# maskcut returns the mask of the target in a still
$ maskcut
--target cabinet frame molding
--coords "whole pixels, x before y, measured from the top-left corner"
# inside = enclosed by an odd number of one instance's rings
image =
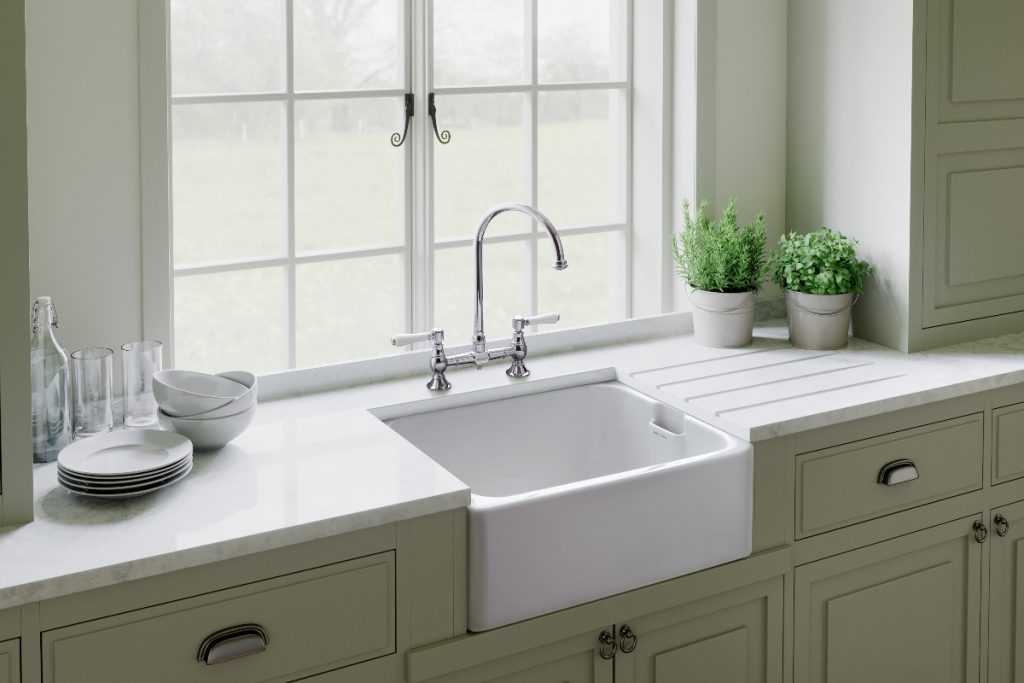
[[[0,318],[4,323],[0,328],[0,527],[31,521],[33,514],[33,495],[30,382],[28,313],[29,301],[29,250],[28,217],[25,29],[25,2],[20,1],[0,3],[0,89],[4,94],[0,99],[0,121],[5,122],[0,131],[0,206],[4,206],[0,232],[3,237],[3,247],[0,252]]]

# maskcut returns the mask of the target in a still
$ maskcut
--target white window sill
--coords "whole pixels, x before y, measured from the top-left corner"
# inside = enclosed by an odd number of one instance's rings
[[[428,377],[428,350],[421,348],[395,355],[323,366],[289,370],[261,375],[259,381],[260,400],[268,401],[384,381],[421,374]],[[690,313],[672,313],[584,327],[528,335],[529,353],[532,357],[581,349],[611,345],[692,333],[692,318]],[[508,338],[488,339],[490,348],[508,345]],[[454,345],[446,348],[446,352],[453,354],[468,350],[468,345]]]

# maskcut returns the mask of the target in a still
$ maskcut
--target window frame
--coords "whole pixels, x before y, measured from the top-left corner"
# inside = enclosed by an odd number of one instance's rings
[[[627,7],[625,80],[588,83],[537,84],[537,0],[528,0],[532,77],[530,83],[506,86],[432,87],[431,0],[396,0],[405,5],[404,90],[340,91],[310,94],[293,92],[291,0],[287,0],[287,80],[285,93],[267,99],[286,102],[286,134],[288,138],[288,254],[284,257],[174,269],[171,227],[171,103],[253,101],[251,97],[228,95],[170,96],[169,0],[139,6],[140,68],[140,147],[143,266],[143,329],[146,336],[165,340],[166,363],[174,365],[173,303],[175,275],[226,271],[261,265],[286,266],[288,274],[288,369],[275,374],[296,372],[295,363],[295,271],[297,264],[388,253],[405,255],[405,292],[404,317],[408,330],[423,330],[433,324],[433,263],[436,250],[467,246],[472,242],[470,225],[465,238],[434,241],[432,180],[434,144],[430,119],[426,115],[426,93],[454,94],[521,93],[530,98],[531,155],[530,202],[537,202],[537,99],[544,92],[622,89],[626,92],[625,222],[559,229],[564,236],[620,232],[623,236],[624,283],[617,293],[625,319],[668,312],[675,308],[669,238],[674,213],[673,164],[679,149],[673,149],[673,68],[679,66],[672,49],[677,0],[650,3],[633,0]],[[391,247],[342,250],[296,257],[294,241],[294,103],[299,100],[403,95],[406,91],[416,93],[416,109],[406,147],[405,245]],[[489,242],[530,242],[530,303],[537,308],[537,241],[543,236],[534,224],[528,234],[491,236]],[[570,345],[586,337],[585,327],[577,334],[559,334]],[[415,60],[414,54],[427,54],[427,59]],[[493,331],[496,340],[506,331]]]

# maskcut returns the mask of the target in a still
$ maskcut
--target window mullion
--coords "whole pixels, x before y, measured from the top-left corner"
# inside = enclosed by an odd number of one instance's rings
[[[528,161],[527,177],[530,190],[530,205],[539,208],[538,163],[538,62],[537,53],[538,31],[538,13],[537,0],[526,0],[527,4],[526,49],[530,74],[530,84],[528,122],[529,146],[527,157]],[[539,304],[539,286],[537,246],[538,228],[536,222],[531,221],[531,230],[532,238],[529,245],[528,296],[528,316],[537,313]]]
[[[285,104],[286,188],[285,196],[286,216],[286,235],[288,264],[286,268],[286,294],[287,338],[286,343],[288,368],[297,368],[296,278],[295,247],[295,150],[294,111],[295,107],[294,92],[294,0],[287,0],[286,9],[286,38],[285,42],[286,56],[286,84],[287,100]]]
[[[412,14],[410,53],[411,85],[414,94],[416,114],[413,119],[412,151],[413,155],[413,201],[410,251],[412,280],[409,294],[411,305],[411,331],[425,330],[435,325],[433,309],[433,183],[432,170],[433,164],[427,112],[427,97],[431,83],[432,39],[431,21],[433,4],[431,0],[422,1],[412,0],[410,10]]]

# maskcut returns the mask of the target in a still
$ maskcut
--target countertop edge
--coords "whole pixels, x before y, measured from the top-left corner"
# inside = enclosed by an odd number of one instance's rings
[[[59,573],[27,583],[0,589],[0,610],[18,607],[30,603],[57,598],[94,589],[109,587],[127,581],[148,578],[225,560],[278,549],[406,520],[467,507],[471,499],[469,487],[456,491],[358,512],[347,515],[175,551],[70,574]]]
[[[866,418],[874,417],[887,413],[982,393],[1024,383],[1024,371],[1012,371],[1007,373],[968,380],[954,384],[924,389],[894,397],[834,409],[817,414],[750,428],[748,440],[752,443],[790,436],[815,429],[832,426]],[[722,429],[729,430],[725,424],[716,424]]]

